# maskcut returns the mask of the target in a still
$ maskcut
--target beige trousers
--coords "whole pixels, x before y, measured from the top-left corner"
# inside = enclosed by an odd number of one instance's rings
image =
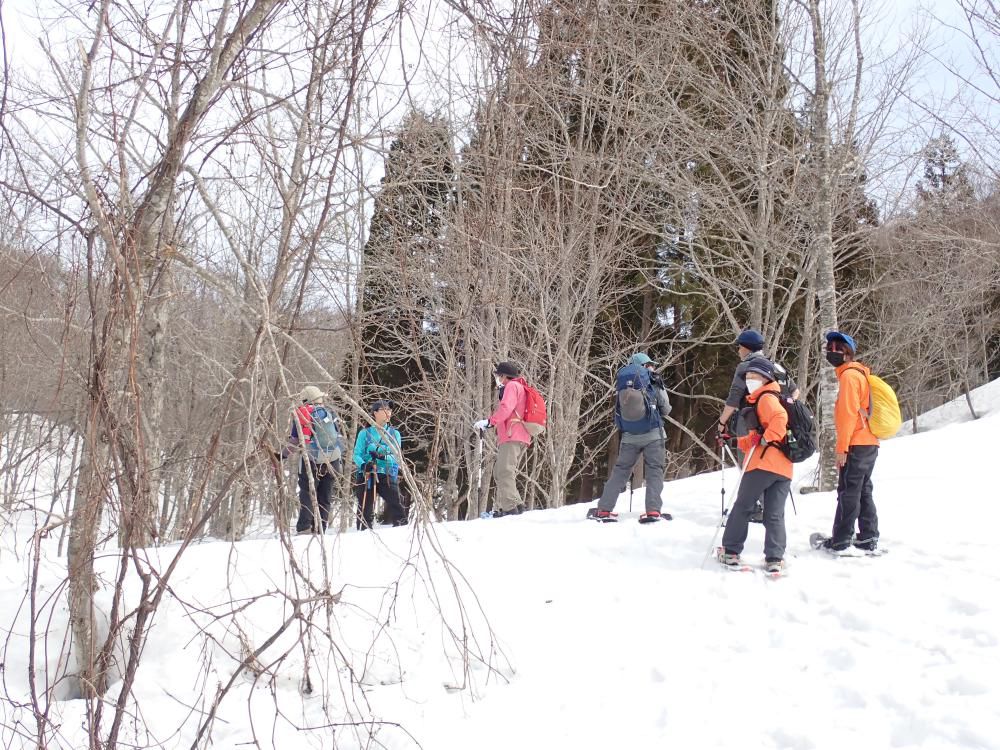
[[[519,461],[526,447],[525,443],[517,441],[510,441],[499,445],[496,464],[494,470],[497,492],[496,500],[494,506],[505,512],[512,510],[518,505],[523,503],[516,484],[517,472]]]

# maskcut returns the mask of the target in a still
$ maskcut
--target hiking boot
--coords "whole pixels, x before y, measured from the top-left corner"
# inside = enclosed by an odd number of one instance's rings
[[[603,522],[617,522],[618,518],[618,514],[611,511],[603,510],[595,508],[589,508],[587,514],[587,518],[590,519]]]
[[[659,511],[652,510],[644,513],[640,516],[639,521],[641,523],[648,523],[657,522],[663,520],[672,520],[672,515],[668,513],[662,513]]]
[[[717,561],[724,566],[731,568],[737,568],[741,566],[742,562],[738,553],[731,553],[720,547],[717,553]]]
[[[842,556],[851,554],[851,542],[834,544],[832,539],[825,539],[820,548],[821,549],[835,556]]]
[[[767,558],[765,561],[765,572],[775,574],[783,572],[785,564],[782,558]]]
[[[751,523],[764,523],[764,511],[762,506],[758,501],[754,506],[749,519]]]
[[[491,517],[496,518],[514,515],[521,515],[524,511],[526,507],[522,504],[518,504],[515,508],[507,510],[499,509],[493,511]]]
[[[877,536],[861,539],[856,538],[853,542],[853,546],[858,549],[868,552],[875,552],[877,549],[879,538]]]

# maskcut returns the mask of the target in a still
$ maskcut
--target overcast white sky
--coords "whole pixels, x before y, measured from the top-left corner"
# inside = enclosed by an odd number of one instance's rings
[[[927,117],[917,120],[922,106],[938,112],[962,89],[954,77],[946,72],[943,62],[951,63],[969,72],[974,66],[966,41],[947,23],[961,24],[961,16],[954,0],[868,0],[865,18],[870,19],[866,32],[871,40],[880,40],[885,51],[907,46],[922,27],[926,30],[925,45],[932,54],[910,81],[911,95],[920,105],[899,109],[892,123],[903,135],[884,154],[885,162],[895,165],[883,188],[880,202],[885,202],[906,173],[899,161],[941,129]],[[461,119],[469,110],[466,84],[477,76],[467,44],[454,34],[456,15],[443,0],[416,0],[416,8],[382,58],[385,71],[379,86],[367,99],[368,105],[381,114],[392,112],[400,117],[416,97],[422,106]],[[36,18],[47,3],[28,0],[1,0],[7,35],[8,62],[15,70],[37,78],[48,67],[36,41],[43,26],[53,38],[59,39],[59,27]],[[943,19],[945,23],[929,21],[929,13]]]

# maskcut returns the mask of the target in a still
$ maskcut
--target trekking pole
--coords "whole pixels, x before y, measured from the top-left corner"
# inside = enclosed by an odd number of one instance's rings
[[[480,507],[482,500],[482,481],[484,454],[484,440],[485,430],[480,428],[479,433],[477,484],[476,507]],[[485,511],[485,508],[480,513],[480,518]]]
[[[720,471],[721,482],[720,493],[720,520],[724,518],[725,514],[725,470],[726,468],[724,458],[726,445],[723,440],[719,437],[719,449]]]
[[[700,567],[703,568],[705,564],[711,556],[715,548],[715,542],[721,529],[725,526],[725,521],[728,514],[728,510],[725,506],[725,500],[723,496],[723,504],[722,517],[713,535],[711,543],[702,562]],[[736,487],[737,494],[747,467],[757,446],[753,446],[747,455],[745,463],[741,466],[739,480]]]
[[[368,464],[366,464],[362,470],[362,478],[365,483],[365,487],[361,494],[361,507],[358,508],[357,513],[358,518],[357,523],[358,531],[364,531],[365,527],[365,508],[368,504]]]
[[[365,479],[365,488],[362,497],[362,506],[360,510],[360,521],[359,519],[360,530],[371,529],[374,527],[374,492],[373,471],[370,463],[365,465],[364,481]],[[370,524],[367,517],[367,511],[370,501],[372,505],[372,520]]]
[[[630,474],[628,483],[629,489],[629,512],[632,512],[633,488],[633,475]]]
[[[735,454],[732,450],[728,445],[724,445],[724,451],[728,454],[731,461],[734,467],[740,467],[741,463],[738,459]]]

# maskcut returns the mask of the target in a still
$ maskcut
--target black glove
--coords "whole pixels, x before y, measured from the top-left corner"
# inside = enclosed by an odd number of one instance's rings
[[[388,455],[386,447],[380,447],[374,448],[371,452],[372,456],[376,458],[376,459],[385,460]]]

